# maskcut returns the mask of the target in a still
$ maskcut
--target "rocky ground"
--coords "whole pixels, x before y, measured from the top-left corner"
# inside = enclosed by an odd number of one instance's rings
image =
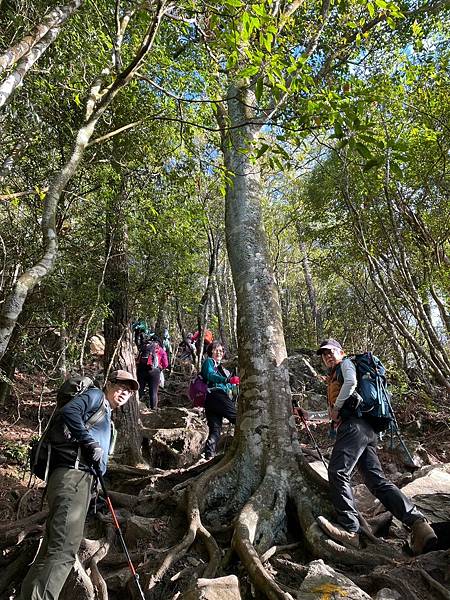
[[[145,471],[111,463],[108,480],[132,557],[148,571],[155,570],[186,533],[187,521],[179,501],[186,481],[196,477],[211,465],[199,459],[208,432],[202,412],[191,410],[187,392],[190,370],[187,365],[177,364],[160,397],[160,409],[154,413],[141,406],[143,433],[143,455],[149,466]],[[46,513],[40,513],[42,489],[38,484],[28,488],[29,476],[24,465],[28,443],[39,432],[53,408],[55,393],[42,376],[17,374],[15,382],[15,392],[7,406],[1,408],[0,471],[0,541],[2,548],[0,583],[0,600],[16,598],[18,585],[41,532]],[[412,497],[433,523],[440,524],[441,549],[448,548],[448,534],[445,525],[450,519],[450,469],[449,402],[441,397],[438,409],[417,396],[404,399],[396,408],[403,444],[398,435],[388,436],[380,443],[380,456],[388,477]],[[301,590],[300,598],[402,598],[391,581],[384,574],[376,590],[357,569],[342,568],[341,575],[319,561],[309,563],[296,536],[296,526],[293,520],[288,544],[265,558],[269,571],[289,589]],[[173,560],[162,581],[147,594],[147,598],[169,600],[202,598],[262,598],[253,588],[243,568],[229,552],[230,531],[224,528],[213,533],[223,552],[222,569],[223,578],[198,581],[195,591],[187,592],[207,561],[204,545],[195,542],[179,560]],[[321,457],[328,458],[333,444],[325,414],[324,384],[313,373],[316,367],[308,356],[299,354],[290,358],[291,384],[295,400],[316,417],[309,424],[309,432],[299,423],[299,436],[305,452],[313,467],[325,476]],[[110,516],[100,500],[97,514],[89,516],[85,541],[80,552],[81,564],[86,565],[95,553],[109,547],[98,567],[107,584],[110,600],[135,597],[128,570],[120,548],[112,533]],[[384,512],[354,474],[355,492],[359,507],[377,535],[386,536],[408,555],[407,535],[403,528]],[[80,598],[95,598],[79,573],[84,571],[81,566],[76,577],[72,575],[61,598],[73,598],[77,589],[84,589]],[[450,598],[450,578],[444,581],[440,566],[436,566],[438,584],[428,583],[431,595],[415,597]],[[222,451],[230,442],[233,428],[225,426],[221,444]],[[131,495],[153,500],[131,505]],[[391,591],[380,595],[379,589],[383,581]],[[441,552],[438,563],[448,557]],[[338,588],[345,591],[336,596]]]

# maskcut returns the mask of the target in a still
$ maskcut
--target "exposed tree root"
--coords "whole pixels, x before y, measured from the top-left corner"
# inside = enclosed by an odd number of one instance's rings
[[[435,579],[428,573],[424,569],[420,568],[419,572],[428,584],[432,590],[434,590],[436,598],[438,597],[444,600],[450,600],[450,592]]]
[[[295,543],[282,545],[280,546],[273,546],[266,551],[260,558],[261,562],[264,563],[276,554],[282,552],[295,549],[300,546],[300,541]]]
[[[74,567],[64,585],[59,597],[59,600],[73,600],[75,597],[78,600],[96,600],[95,595],[95,591],[93,583],[91,579],[88,575],[80,561],[77,555],[75,562]]]
[[[197,496],[194,487],[190,487],[187,492],[188,496],[187,501],[187,513],[189,521],[189,528],[183,540],[167,554],[157,572],[151,575],[147,583],[146,588],[151,589],[155,587],[162,579],[172,565],[184,556],[193,543],[198,533],[201,538],[204,542],[210,556],[210,560],[204,572],[204,576],[209,578],[214,577],[220,562],[221,555],[219,547],[212,536],[201,523],[200,513]],[[145,565],[141,568],[145,571]]]
[[[232,500],[240,494],[236,488],[236,472],[237,466],[233,454],[228,454],[217,464],[207,471],[200,477],[194,481],[195,494],[199,500],[199,508],[201,512],[208,521],[207,527],[219,527],[223,521],[229,522],[235,514],[231,507]]]
[[[114,529],[111,525],[107,527],[107,536],[104,542],[94,555],[93,555],[89,564],[91,572],[91,577],[97,596],[97,600],[108,600],[108,593],[106,583],[101,574],[98,567],[98,563],[106,556],[114,539],[115,533]]]
[[[249,500],[239,514],[232,541],[232,546],[239,556],[248,572],[253,583],[271,600],[292,600],[293,596],[279,586],[269,574],[263,564],[263,560],[259,556],[254,544],[266,551],[272,543],[276,526],[284,515],[288,485],[286,473],[277,475],[269,468],[261,485]]]
[[[283,590],[271,577],[265,568],[253,545],[250,540],[249,529],[245,522],[245,515],[241,513],[236,526],[233,538],[233,547],[238,554],[248,573],[253,583],[266,595],[269,600],[293,600],[293,596],[289,593]]]
[[[317,523],[313,523],[306,532],[306,536],[308,540],[310,547],[314,549],[314,556],[332,564],[336,564],[351,565],[357,569],[358,565],[366,569],[388,564],[395,564],[399,557],[398,550],[394,548],[386,542],[382,542],[374,547],[369,544],[366,549],[358,549],[348,546],[344,546],[328,538],[322,531]]]
[[[45,487],[46,489],[45,483],[41,482],[35,478],[33,485],[27,490],[19,500],[16,511],[16,519],[19,519],[22,507],[23,507],[28,496],[32,494],[32,492],[38,489],[42,490],[42,502],[44,501]]]
[[[3,566],[0,572],[0,598],[4,597],[3,595],[10,584],[24,573],[33,560],[36,554],[39,542],[35,541],[30,542],[27,540],[25,547],[22,546],[12,561],[7,566]]]
[[[441,573],[444,580],[448,575],[448,554],[441,551],[427,554],[405,563],[394,566],[377,568],[368,575],[360,576],[351,575],[351,578],[363,589],[370,592],[381,587],[389,587],[399,592],[403,600],[430,600],[449,600],[450,592],[442,584],[429,574],[425,568],[428,562],[428,567]]]
[[[4,548],[9,546],[16,545],[22,541],[26,536],[33,532],[41,531],[44,522],[48,515],[48,510],[43,510],[39,512],[17,521],[9,522],[0,526],[0,547]]]

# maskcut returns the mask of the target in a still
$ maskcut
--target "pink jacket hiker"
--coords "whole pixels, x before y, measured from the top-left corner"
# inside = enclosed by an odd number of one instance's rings
[[[166,351],[162,348],[158,347],[157,351],[158,359],[158,363],[160,370],[167,369],[169,365]]]

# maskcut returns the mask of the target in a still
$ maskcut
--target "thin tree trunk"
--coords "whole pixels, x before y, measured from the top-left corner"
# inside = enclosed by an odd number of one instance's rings
[[[198,341],[198,347],[196,361],[196,367],[198,372],[200,371],[203,354],[204,340],[205,331],[207,327],[209,310],[214,289],[214,279],[217,267],[217,261],[219,249],[219,243],[209,230],[208,232],[209,248],[209,267],[206,287],[199,304],[197,317],[199,334]]]
[[[60,328],[60,335],[59,337],[60,349],[59,370],[61,378],[65,380],[67,373],[67,366],[66,353],[68,341],[68,337],[67,330],[64,323],[65,323],[66,312],[65,305],[62,309],[62,315],[61,315],[63,323]]]
[[[0,168],[0,183],[3,183],[10,173],[12,169],[14,164],[26,147],[25,142],[21,141],[16,143],[10,155],[6,157],[2,164]]]
[[[223,268],[221,281],[224,287],[224,296],[226,300],[226,314],[228,338],[231,344],[230,349],[233,353],[237,352],[237,316],[236,297],[234,288],[229,269],[229,262],[226,261]]]
[[[317,301],[317,295],[312,276],[307,251],[307,247],[301,236],[301,230],[300,225],[297,225],[297,229],[302,257],[302,265],[309,302],[314,330],[314,342],[320,342],[323,336],[323,327],[320,312]]]
[[[6,300],[0,315],[0,358],[4,353],[8,345],[12,332],[28,295],[52,270],[56,259],[57,251],[57,234],[55,224],[56,209],[60,198],[66,186],[76,171],[81,161],[87,143],[93,132],[97,119],[89,121],[79,130],[71,156],[62,170],[58,173],[50,186],[45,199],[41,225],[43,237],[44,253],[40,260],[21,275],[15,284],[12,291]]]
[[[446,308],[444,303],[435,289],[434,286],[430,286],[430,292],[438,308],[442,323],[446,330],[447,335],[450,335],[450,315]]]
[[[220,295],[220,292],[217,280],[217,277],[214,277],[213,285],[214,289],[214,296],[216,309],[216,313],[218,321],[219,335],[222,343],[225,349],[229,351],[230,350],[227,336],[225,328],[225,322],[222,303]]]
[[[394,231],[393,235],[398,245],[394,248],[392,253],[397,263],[398,268],[404,282],[404,286],[399,285],[398,277],[394,277],[391,269],[383,266],[382,261],[369,249],[365,234],[365,229],[361,217],[352,200],[346,176],[342,190],[345,201],[351,212],[353,226],[360,246],[366,257],[369,274],[374,285],[380,294],[393,325],[398,331],[401,336],[405,337],[412,348],[429,366],[439,383],[450,390],[449,373],[445,351],[437,338],[436,333],[427,318],[420,301],[418,293],[413,284],[403,243],[399,238],[399,233],[397,229],[388,194],[387,195],[389,213]],[[410,331],[399,312],[394,305],[393,299],[400,298],[404,301],[405,305],[414,315],[417,324],[428,343],[429,351],[420,343]],[[434,350],[433,341],[438,345]],[[345,163],[344,165],[345,173],[347,174]]]
[[[92,89],[87,105],[87,114],[85,123],[78,132],[71,156],[63,169],[59,172],[50,186],[45,200],[42,221],[42,228],[44,244],[44,253],[41,259],[33,266],[24,272],[17,282],[12,292],[6,300],[0,315],[0,359],[8,346],[10,337],[28,295],[33,288],[47,276],[54,266],[57,253],[57,234],[55,225],[56,209],[61,196],[66,186],[77,170],[98,120],[103,114],[120,90],[129,83],[136,73],[152,47],[167,5],[167,0],[159,0],[156,5],[155,13],[138,50],[134,58],[130,63],[116,78],[112,84],[101,90],[100,79]],[[107,70],[101,74],[106,75]]]
[[[10,100],[15,89],[23,83],[23,80],[28,72],[34,64],[54,41],[60,33],[60,28],[52,28],[47,33],[30,51],[24,58],[20,60],[15,69],[12,73],[8,75],[0,85],[0,108],[7,104]]]
[[[168,326],[167,307],[168,302],[167,299],[167,294],[165,294],[159,306],[157,317],[155,325],[155,333],[161,340],[163,336],[164,327]]]
[[[41,23],[39,24],[20,41],[9,48],[0,56],[0,74],[9,67],[13,65],[24,56],[29,53],[34,46],[53,28],[59,28],[69,16],[71,16],[79,7],[84,0],[74,0],[66,5],[61,7],[56,7],[48,14],[43,18]]]

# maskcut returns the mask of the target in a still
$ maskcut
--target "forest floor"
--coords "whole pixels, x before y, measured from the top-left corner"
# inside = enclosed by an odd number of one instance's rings
[[[42,487],[28,488],[29,474],[26,469],[26,455],[30,440],[40,432],[39,423],[45,424],[54,407],[55,391],[49,388],[44,376],[39,374],[29,375],[18,373],[15,378],[14,393],[5,406],[0,407],[0,523],[14,522],[41,510]],[[404,440],[418,466],[450,464],[450,400],[441,398],[433,404],[417,395],[404,400],[401,407],[397,407],[397,417]],[[165,511],[161,508],[152,517],[148,541],[150,560],[156,566],[161,560],[158,553],[177,543],[185,535],[186,522],[182,517],[174,519],[170,502]],[[391,440],[387,439],[380,448],[379,455],[387,475],[399,485],[399,481],[406,481],[414,470],[410,466],[395,437],[392,441],[396,449],[391,449]],[[183,572],[189,576],[205,558],[203,549],[196,543],[171,572],[170,584],[149,597],[170,600],[177,597],[175,582]],[[180,373],[169,379],[167,389],[160,394],[160,405],[178,405],[186,407],[188,403],[186,396],[188,377]],[[309,423],[311,433],[324,456],[328,458],[332,447],[327,419]],[[197,461],[199,456],[192,459],[193,469],[172,469],[162,486],[178,485],[188,478],[189,474],[195,475],[208,466]],[[239,574],[242,598],[260,598],[237,564],[231,564],[228,571]],[[307,431],[299,425],[299,438],[310,460],[318,457]],[[294,550],[278,556],[277,570],[282,578],[283,557],[292,561],[301,563],[304,557]],[[130,491],[132,483],[119,474],[119,481],[113,482],[115,491],[127,490],[131,493],[143,492],[143,485],[137,485],[136,492]],[[0,600],[16,598],[13,581],[7,592],[0,593]],[[0,565],[7,564],[7,551],[3,550]],[[113,589],[121,586],[112,575],[110,580]],[[163,479],[164,471],[155,468],[152,472]],[[225,533],[221,541],[224,548],[230,545]],[[116,596],[113,591],[109,598],[123,598],[120,594]],[[133,544],[133,534],[129,532],[127,538]],[[140,550],[138,540],[132,550]],[[128,513],[124,511],[122,517],[125,521]],[[353,483],[360,483],[357,474]],[[117,571],[117,577],[127,577]]]

